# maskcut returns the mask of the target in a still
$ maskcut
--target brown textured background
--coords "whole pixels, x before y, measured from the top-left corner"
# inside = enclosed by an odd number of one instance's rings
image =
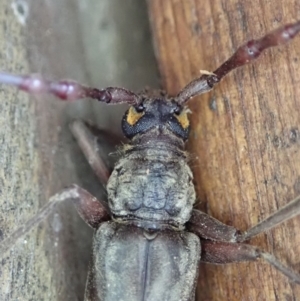
[[[191,101],[189,105],[191,110],[192,130],[188,148],[192,156],[191,164],[194,172],[200,206],[213,216],[226,223],[244,230],[255,224],[300,194],[300,35],[287,46],[269,50],[255,63],[233,72],[211,92]],[[192,79],[199,76],[199,69],[213,71],[242,44],[252,38],[258,38],[265,33],[285,24],[300,19],[300,1],[258,1],[218,0],[214,1],[192,0],[148,0],[156,53],[164,86],[170,94],[175,94]],[[246,263],[223,266],[201,265],[198,290],[198,300],[212,301],[227,300],[233,301],[250,300],[300,300],[300,287],[293,284],[275,270],[260,260],[256,263]],[[251,240],[251,244],[259,246],[300,272],[300,216],[265,234]]]

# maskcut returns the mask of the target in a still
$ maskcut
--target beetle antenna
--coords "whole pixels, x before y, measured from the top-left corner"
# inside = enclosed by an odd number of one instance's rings
[[[245,44],[238,48],[238,50],[226,61],[223,64],[210,74],[203,74],[201,77],[197,78],[191,82],[179,92],[175,99],[178,103],[183,104],[193,97],[209,91],[225,76],[231,71],[239,67],[250,63],[256,59],[265,49],[283,44],[285,44],[294,38],[300,30],[300,21],[294,23],[288,24],[273,31],[261,38],[256,40],[250,40]]]
[[[99,89],[82,85],[75,81],[71,80],[65,80],[55,81],[47,80],[37,74],[25,75],[16,75],[0,72],[0,83],[11,85],[16,87],[31,94],[51,94],[64,101],[71,101],[84,98],[91,98],[109,104],[115,104],[126,103],[132,105],[137,104],[140,98],[137,94],[124,88],[110,87],[103,89]]]

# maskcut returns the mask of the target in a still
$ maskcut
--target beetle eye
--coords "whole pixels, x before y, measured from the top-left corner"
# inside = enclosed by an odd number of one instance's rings
[[[140,113],[144,111],[145,109],[144,105],[142,104],[144,103],[140,103],[137,107],[135,107],[136,112]]]
[[[182,111],[182,107],[178,104],[177,104],[173,112],[174,114],[179,115],[180,115],[181,111]]]

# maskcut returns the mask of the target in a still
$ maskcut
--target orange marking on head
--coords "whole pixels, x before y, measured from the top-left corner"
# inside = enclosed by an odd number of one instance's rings
[[[135,109],[134,107],[130,107],[128,111],[127,118],[127,123],[132,126],[136,124],[140,118],[144,115],[144,112],[138,113]]]
[[[182,127],[184,129],[188,128],[189,124],[189,121],[187,116],[187,112],[188,111],[184,110],[178,115],[174,115],[177,119]]]

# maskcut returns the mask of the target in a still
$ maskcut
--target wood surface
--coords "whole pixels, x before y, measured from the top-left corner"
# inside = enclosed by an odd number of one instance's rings
[[[82,183],[73,161],[77,156],[79,168],[81,156],[68,132],[66,113],[66,104],[55,102],[54,98],[46,96],[34,97],[11,87],[1,85],[0,106],[1,167],[0,172],[1,185],[0,206],[0,219],[1,239],[5,238],[36,213],[38,209],[46,203],[51,195],[73,182]],[[11,249],[0,256],[0,300],[7,301],[26,300],[77,300],[77,296],[83,297],[84,285],[89,256],[86,250],[90,243],[89,233],[73,208],[63,204],[59,209],[39,226],[17,241]],[[0,61],[0,70],[20,74],[31,72],[38,72],[54,78],[76,75],[80,81],[84,78],[82,51],[80,47],[75,7],[68,1],[62,1],[59,6],[45,1],[40,1],[33,4],[29,1],[12,1],[0,0],[0,22],[1,26],[0,39],[1,54]]]
[[[245,230],[265,218],[300,194],[300,35],[287,45],[266,51],[256,62],[232,72],[211,92],[191,100],[188,105],[192,112],[190,116],[192,129],[188,144],[199,202],[198,207],[227,224]],[[294,22],[300,18],[300,1],[258,1],[218,0],[214,1],[192,0],[148,0],[148,4],[156,54],[163,82],[163,86],[169,94],[174,95],[190,81],[200,75],[200,69],[212,71],[232,55],[236,49],[250,39],[257,38],[287,23]],[[300,287],[290,282],[282,275],[263,261],[220,266],[201,264],[197,294],[197,300],[221,301],[262,300],[300,300]],[[300,217],[296,217],[272,230],[251,239],[250,243],[273,254],[284,263],[300,272]]]
[[[108,85],[125,86],[131,89],[142,89],[146,85],[154,85],[157,80],[157,72],[149,36],[146,4],[140,0],[130,1],[130,6],[122,0],[80,0],[42,1],[26,0],[0,0],[0,70],[18,74],[39,73],[50,79],[69,78],[101,88]],[[75,118],[91,121],[111,130],[120,129],[120,109],[85,100],[69,103],[60,102],[53,97],[44,95],[38,97],[29,95],[14,88],[0,85],[0,216],[0,242],[36,213],[38,209],[48,202],[50,196],[74,182],[100,198],[103,190],[70,133],[68,123]],[[66,301],[83,300],[87,272],[91,251],[92,232],[79,216],[71,204],[59,205],[56,212],[22,238],[8,251],[0,255],[0,301]]]

